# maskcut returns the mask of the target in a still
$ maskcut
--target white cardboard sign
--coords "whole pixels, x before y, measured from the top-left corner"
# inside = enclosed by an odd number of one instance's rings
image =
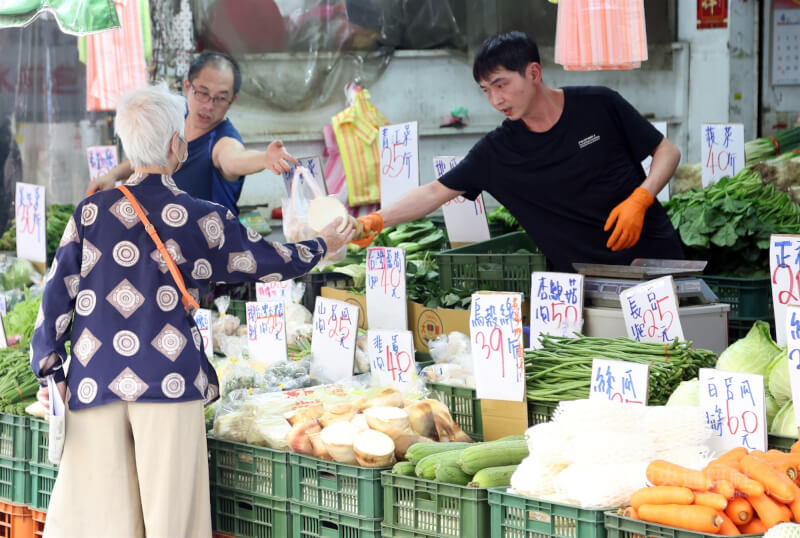
[[[745,166],[744,133],[742,123],[725,124],[721,123],[713,124],[708,124],[701,125],[701,149],[702,183],[704,188],[716,182],[722,177],[733,176]]]
[[[4,317],[7,313],[7,305],[5,296],[1,291],[0,294],[0,315]]]
[[[386,207],[411,190],[419,186],[418,141],[418,134],[417,121],[407,123],[384,126],[380,128],[380,182],[381,206]]]
[[[281,300],[285,302],[292,302],[291,295],[292,280],[286,280],[285,281],[269,282],[265,283],[261,282],[256,283],[256,298],[258,302],[264,302],[268,301]]]
[[[786,322],[785,326],[786,342],[788,354],[788,363],[792,397],[793,402],[800,402],[800,304],[796,305],[788,305],[786,312]],[[800,427],[799,413],[795,410],[795,417],[796,425]],[[781,332],[779,328],[776,332]]]
[[[712,428],[713,434],[707,445],[713,450],[720,453],[741,446],[750,449],[767,450],[767,432],[763,376],[755,374],[747,374],[702,368],[699,370],[700,406],[707,424]]]
[[[194,314],[194,319],[202,339],[202,346],[206,356],[210,358],[213,354],[213,346],[211,322],[211,311],[207,309],[197,309]]]
[[[647,405],[649,384],[649,366],[645,364],[633,363],[619,360],[593,359],[592,366],[592,375],[589,399],[596,399],[616,401],[620,403]]]
[[[472,303],[470,311],[470,330],[471,346],[476,382],[476,394],[479,399],[493,399],[519,402],[523,400],[526,381],[524,363],[524,347],[522,325],[522,293],[475,293],[472,297]]]
[[[673,280],[671,276],[664,276],[627,289],[620,293],[620,300],[628,336],[636,341],[665,343],[677,340],[684,340],[684,335],[680,321],[678,309],[678,304]]]
[[[87,157],[90,175],[90,179],[94,179],[97,177],[105,174],[118,165],[117,146],[93,146],[87,148]]]
[[[16,246],[17,257],[39,262],[46,262],[45,187],[17,182],[16,189],[15,207],[16,211]]]
[[[321,297],[317,297],[314,311],[311,356],[312,354],[311,375],[322,383],[333,383],[352,376],[360,308],[346,302]]]
[[[770,270],[775,320],[777,328],[781,328],[785,326],[787,304],[800,304],[800,235],[772,235],[770,241]],[[786,333],[778,329],[776,336],[778,345],[782,347],[786,345]]]
[[[670,196],[669,193],[669,183],[657,194],[657,198],[661,203],[669,201]],[[667,136],[667,121],[655,121],[651,124],[665,137]],[[653,157],[649,156],[641,162],[646,176],[650,174],[650,171]]]
[[[407,385],[416,379],[416,367],[412,332],[407,330],[395,331],[368,329],[368,352],[372,377],[381,385]]]
[[[246,302],[246,314],[248,333],[248,348],[250,359],[268,365],[287,360],[288,355],[287,350],[285,314],[285,306],[283,301],[270,301],[266,302]]]
[[[367,252],[366,267],[366,295],[368,326],[375,329],[397,330],[408,327],[407,314],[406,283],[406,270],[405,251],[399,248],[381,247],[370,247]]]
[[[570,336],[581,332],[583,324],[583,275],[567,273],[543,272],[533,272],[532,277],[530,321],[531,319],[530,346],[536,348],[540,347],[539,336],[543,334],[562,336]]]
[[[467,243],[488,240],[490,236],[487,218],[482,196],[480,194],[475,201],[470,201],[462,196],[458,196],[442,205],[442,210],[450,243]],[[453,168],[461,161],[462,157],[448,156],[433,157],[434,172],[437,179]]]
[[[317,182],[325,191],[327,194],[327,188],[324,177],[324,169],[323,169],[320,156],[316,155],[315,156],[303,157],[298,157],[297,160],[299,164],[297,165],[290,164],[291,168],[289,171],[282,174],[284,180],[287,193],[291,193],[291,181],[294,176],[295,168],[298,166],[306,168],[311,174]],[[302,176],[298,177],[302,180]]]

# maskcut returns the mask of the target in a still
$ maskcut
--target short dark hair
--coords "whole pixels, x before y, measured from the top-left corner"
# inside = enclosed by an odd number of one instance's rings
[[[497,34],[486,39],[476,54],[473,66],[473,76],[476,82],[484,80],[499,68],[515,71],[524,76],[527,67],[531,62],[540,63],[540,56],[536,42],[523,32],[513,31],[507,33]]]
[[[190,65],[187,77],[190,83],[194,80],[202,69],[208,65],[212,65],[218,68],[222,66],[227,66],[233,71],[234,77],[234,95],[238,94],[242,84],[242,78],[239,66],[236,60],[229,55],[221,52],[213,51],[204,51],[193,59]]]

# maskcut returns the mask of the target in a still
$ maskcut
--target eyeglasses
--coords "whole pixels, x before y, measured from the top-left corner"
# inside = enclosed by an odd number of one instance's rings
[[[197,90],[190,82],[190,86],[195,97],[199,102],[204,104],[212,101],[214,106],[224,104],[228,105],[232,103],[232,101],[220,96],[213,97],[208,93],[201,90]]]

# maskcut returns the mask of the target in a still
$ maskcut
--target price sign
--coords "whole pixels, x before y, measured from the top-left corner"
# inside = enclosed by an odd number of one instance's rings
[[[416,367],[412,333],[406,330],[402,331],[378,330],[368,329],[368,352],[372,377],[381,384],[406,385],[416,379]]]
[[[417,127],[417,121],[380,127],[380,182],[381,204],[385,208],[407,192],[419,186],[418,144]]]
[[[267,302],[246,302],[246,314],[248,334],[248,347],[250,359],[269,365],[275,363],[287,360],[286,326],[285,319],[285,307],[283,301],[271,301]]]
[[[46,262],[45,187],[17,182],[16,189],[15,207],[16,211],[16,245],[17,257],[39,262]]]
[[[791,305],[787,307],[785,331],[788,355],[789,370],[792,396],[792,400],[796,402],[800,402],[800,305]],[[795,412],[795,417],[796,425],[800,427],[799,413]],[[779,328],[776,332],[781,332]]]
[[[90,179],[94,179],[109,172],[110,170],[118,165],[117,146],[93,146],[87,148],[87,155],[90,175]]]
[[[770,242],[770,269],[773,301],[776,327],[784,327],[786,322],[787,304],[800,304],[800,235],[772,235]],[[786,345],[786,332],[777,329],[776,333],[778,345],[782,347]]]
[[[667,122],[663,121],[650,122],[662,135],[667,136]],[[657,195],[657,199],[661,202],[665,202],[669,201],[669,185],[666,185]],[[652,162],[652,157],[648,156],[641,163],[646,175],[649,175]]]
[[[646,405],[648,396],[649,376],[649,366],[645,364],[632,363],[623,361],[600,359],[593,359],[592,366],[592,374],[589,398],[615,401],[623,403]]]
[[[287,281],[269,282],[268,283],[260,282],[256,283],[256,298],[258,302],[262,302],[280,300],[287,302],[292,302],[291,292],[292,280],[285,280]]]
[[[701,146],[702,184],[704,188],[716,182],[722,177],[733,176],[745,166],[744,136],[743,124],[737,123],[733,124],[701,124]]]
[[[4,317],[7,313],[7,307],[5,295],[1,292],[0,293],[0,315]]]
[[[360,308],[349,303],[322,297],[317,297],[313,319],[311,375],[321,383],[333,383],[352,376]]]
[[[677,340],[685,340],[679,317],[676,294],[673,280],[671,276],[665,276],[627,289],[620,293],[620,300],[626,325],[628,336],[636,341],[665,343]]]
[[[382,329],[395,330],[408,327],[407,316],[406,281],[406,270],[405,251],[399,248],[377,247],[372,247],[367,250],[366,269],[366,295],[368,326],[375,329]]]
[[[583,324],[582,314],[583,310],[583,275],[563,273],[543,272],[533,272],[532,277],[531,310],[531,328],[530,339],[531,347],[540,348],[539,336],[543,334],[563,336],[570,336],[581,331]]]
[[[291,182],[294,175],[295,169],[298,166],[305,167],[311,174],[320,186],[324,189],[327,195],[327,188],[324,177],[323,169],[320,156],[297,157],[298,165],[294,165],[290,163],[291,168],[289,171],[282,174],[285,184],[287,193],[291,193]],[[297,177],[302,181],[302,176]]]
[[[522,401],[524,396],[525,382],[521,303],[522,305],[522,293],[475,293],[472,297],[472,303],[470,311],[470,330],[471,346],[476,382],[476,394],[478,398],[514,401]]]
[[[211,311],[207,309],[197,309],[194,314],[194,319],[200,334],[202,341],[202,347],[207,357],[211,357],[213,354],[213,347],[211,323]]]
[[[767,450],[767,434],[763,376],[755,374],[744,374],[705,368],[700,368],[699,373],[700,397],[700,406],[707,424],[713,429],[713,434],[707,445],[713,450],[723,452],[742,445],[748,449]]]
[[[442,205],[442,210],[449,239],[451,243],[467,243],[488,240],[490,236],[487,218],[482,196],[479,195],[473,202],[462,196],[458,196]],[[462,157],[447,156],[433,157],[435,175],[437,179],[453,168],[461,161]]]

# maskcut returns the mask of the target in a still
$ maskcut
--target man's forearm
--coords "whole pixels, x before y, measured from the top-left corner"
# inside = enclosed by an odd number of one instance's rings
[[[448,201],[461,194],[444,186],[437,180],[408,192],[388,207],[382,209],[378,212],[383,218],[385,227],[415,220],[427,215]]]
[[[242,176],[259,173],[265,169],[264,152],[255,150],[245,150],[229,156],[224,154],[220,156],[222,170],[225,176],[237,179]]]
[[[641,186],[648,190],[654,198],[664,188],[672,177],[680,161],[680,150],[665,137],[654,152],[649,175],[642,184]]]

